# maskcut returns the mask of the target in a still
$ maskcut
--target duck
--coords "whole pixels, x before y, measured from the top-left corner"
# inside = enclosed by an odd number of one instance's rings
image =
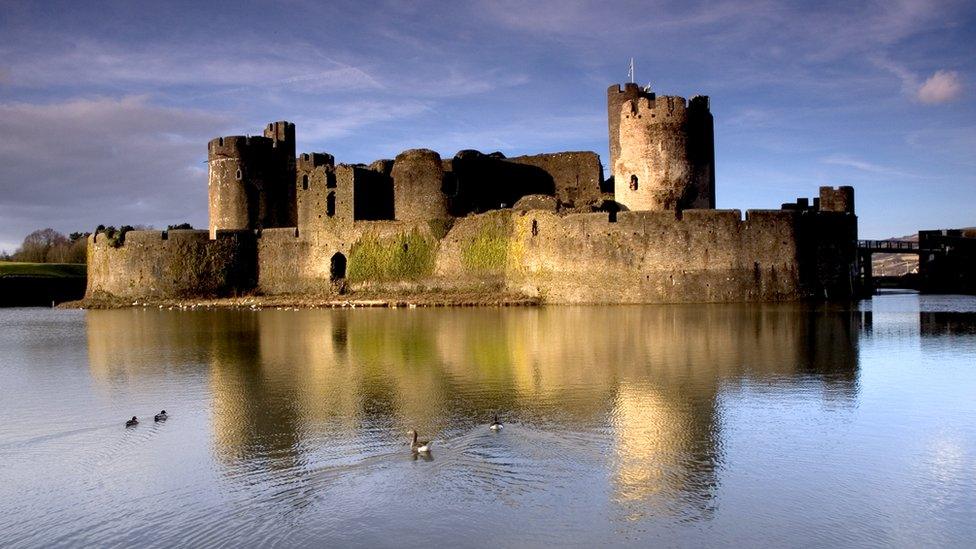
[[[425,454],[429,453],[430,447],[430,442],[425,440],[418,441],[418,433],[414,430],[408,431],[408,435],[412,435],[411,449],[413,454]]]
[[[136,416],[133,416],[130,420],[126,421],[125,426],[128,427],[132,427],[136,425],[139,423]]]
[[[493,431],[499,431],[503,429],[503,425],[499,420],[497,414],[495,414],[492,423],[490,424],[489,429]]]
[[[169,418],[165,410],[163,410],[159,413],[154,416],[154,421],[157,422],[165,421]]]

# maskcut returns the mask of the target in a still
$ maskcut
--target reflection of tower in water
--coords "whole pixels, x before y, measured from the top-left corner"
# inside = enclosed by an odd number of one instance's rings
[[[491,412],[500,411],[506,423],[553,431],[558,443],[560,431],[580,429],[607,440],[610,446],[609,470],[613,497],[628,517],[643,513],[671,513],[699,517],[709,512],[721,474],[723,429],[720,402],[723,394],[750,383],[771,391],[816,390],[818,380],[825,400],[845,407],[857,393],[857,314],[811,310],[792,305],[698,305],[688,306],[332,311],[217,311],[186,313],[128,310],[89,315],[89,348],[92,371],[104,379],[121,370],[130,377],[160,375],[176,363],[208,365],[215,456],[229,468],[300,468],[311,452],[323,458],[323,446],[354,453],[369,450],[365,445],[389,445],[412,426],[436,438],[488,421]]]

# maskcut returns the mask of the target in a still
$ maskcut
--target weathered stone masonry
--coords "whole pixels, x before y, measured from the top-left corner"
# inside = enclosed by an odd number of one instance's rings
[[[210,231],[131,231],[120,245],[96,234],[89,240],[89,296],[112,295],[126,298],[220,296],[248,293],[283,294],[372,290],[390,292],[479,291],[517,293],[552,303],[624,303],[768,301],[810,298],[845,299],[852,295],[856,238],[853,188],[822,187],[812,204],[804,198],[774,210],[715,210],[715,181],[712,118],[708,97],[657,96],[632,84],[608,89],[608,117],[613,184],[605,183],[599,156],[589,151],[513,157],[465,150],[448,159],[428,149],[414,149],[368,165],[336,164],[331,154],[317,153],[295,154],[295,125],[282,121],[268,124],[262,137],[225,136],[209,142]]]

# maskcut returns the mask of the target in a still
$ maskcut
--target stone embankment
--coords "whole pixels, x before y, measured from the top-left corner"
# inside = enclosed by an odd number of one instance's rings
[[[537,306],[541,301],[537,298],[494,292],[423,292],[407,294],[388,295],[379,293],[359,293],[347,295],[308,295],[304,294],[258,295],[205,299],[200,298],[132,299],[124,299],[111,296],[97,296],[59,304],[59,308],[114,309],[135,307],[174,310],[194,310],[224,308],[231,309],[303,309],[326,308],[405,308],[432,307]]]

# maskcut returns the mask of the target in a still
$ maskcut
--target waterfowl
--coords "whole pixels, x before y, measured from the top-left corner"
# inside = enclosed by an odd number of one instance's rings
[[[503,428],[503,424],[499,422],[499,420],[497,414],[494,417],[492,422],[489,427],[490,430],[497,431],[501,430]]]
[[[159,413],[154,416],[154,421],[157,422],[165,421],[169,418],[165,410],[163,410]]]
[[[430,442],[425,440],[418,441],[418,436],[416,430],[412,430],[407,433],[412,434],[412,438],[411,447],[412,453],[419,454],[425,454],[429,452]]]
[[[126,421],[125,426],[127,427],[131,427],[137,425],[139,423],[136,416],[133,416],[130,420]]]

